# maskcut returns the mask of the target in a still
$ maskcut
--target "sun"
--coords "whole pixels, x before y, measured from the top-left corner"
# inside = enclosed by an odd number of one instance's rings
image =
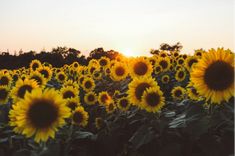
[[[131,57],[131,56],[135,56],[135,55],[134,51],[129,48],[123,50],[120,52],[126,56]]]

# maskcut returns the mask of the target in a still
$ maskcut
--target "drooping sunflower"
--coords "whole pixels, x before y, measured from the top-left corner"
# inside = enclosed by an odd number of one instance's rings
[[[153,88],[148,88],[144,91],[141,102],[141,108],[146,110],[148,112],[152,112],[154,113],[158,111],[164,106],[165,102],[165,97],[164,99],[163,94],[159,87],[151,87]]]
[[[158,60],[158,63],[161,67],[163,72],[165,72],[169,70],[170,66],[170,59],[167,57],[163,58],[161,56]]]
[[[56,77],[57,81],[61,83],[65,82],[67,79],[67,75],[62,71],[58,73],[57,72]]]
[[[89,105],[93,105],[96,104],[97,100],[97,96],[95,92],[88,92],[84,97],[84,102]]]
[[[147,76],[151,76],[152,70],[153,72],[152,66],[149,60],[144,58],[145,57],[140,57],[136,58],[131,60],[133,61],[130,61],[129,68],[129,72],[132,78],[139,77]]]
[[[47,81],[44,77],[43,75],[36,71],[35,72],[31,72],[30,76],[29,74],[29,79],[34,80],[37,82],[38,86],[42,87],[42,88],[46,85]]]
[[[26,137],[30,137],[34,136],[34,141],[38,142],[42,141],[45,142],[50,138],[48,137],[55,138],[55,133],[59,128],[65,124],[65,118],[68,118],[70,115],[70,109],[66,106],[65,102],[57,92],[53,89],[47,89],[43,91],[39,88],[32,91],[31,93],[27,92],[24,99],[20,100],[20,101],[13,105],[13,107],[10,111],[9,115],[10,121],[10,125],[15,126],[14,131],[19,132],[26,136]]]
[[[147,88],[154,87],[158,87],[157,83],[153,78],[149,77],[144,77],[140,78],[136,78],[131,81],[133,82],[130,82],[128,86],[129,90],[127,91],[130,102],[134,105],[139,105],[141,101],[142,96],[144,92]]]
[[[186,76],[186,72],[183,70],[177,70],[175,74],[175,79],[179,82],[181,82],[185,80]]]
[[[37,71],[43,75],[45,79],[46,78],[48,80],[50,80],[52,76],[52,72],[48,66],[43,66],[38,68],[37,67]]]
[[[116,62],[111,69],[111,71],[110,75],[112,79],[112,80],[116,81],[120,81],[125,79],[127,77],[128,73],[128,69],[126,64],[118,62]]]
[[[107,105],[111,103],[112,102],[112,98],[111,97],[108,93],[107,91],[103,91],[99,93],[98,97],[98,101],[100,105]]]
[[[86,92],[90,92],[90,91],[94,90],[95,86],[95,84],[94,80],[90,77],[87,77],[83,80],[82,87]]]
[[[191,75],[191,80],[199,94],[205,97],[208,102],[209,100],[213,103],[220,103],[223,101],[227,101],[232,97],[234,96],[234,54],[227,50],[221,49],[211,49],[208,53],[204,53],[202,57],[196,65],[192,70]]]
[[[118,99],[117,104],[118,108],[123,111],[127,111],[130,107],[131,105],[129,101],[129,98],[125,97],[121,97],[123,98]]]
[[[161,82],[164,84],[168,84],[170,80],[170,76],[167,74],[163,75],[161,78]]]
[[[0,106],[2,104],[6,104],[8,100],[9,95],[9,91],[8,87],[4,86],[0,86]]]
[[[29,93],[33,91],[35,89],[39,87],[36,81],[31,79],[23,79],[25,80],[19,79],[16,83],[14,88],[12,89],[11,94],[12,97],[15,102],[21,99],[24,99],[26,92],[30,92]]]
[[[198,61],[198,57],[194,56],[189,56],[185,61],[185,66],[188,71],[190,71],[193,65],[195,65]]]
[[[8,88],[11,84],[11,80],[12,80],[11,76],[7,73],[6,74],[2,72],[0,72],[0,86],[8,86]]]
[[[66,86],[65,88],[65,86],[61,88],[60,91],[61,94],[63,98],[64,99],[77,98],[79,94],[79,90],[78,89],[71,86]]]
[[[176,100],[182,100],[184,97],[185,93],[185,89],[183,87],[179,86],[175,87],[174,87],[171,92],[172,97]]]
[[[76,108],[77,107],[81,105],[80,102],[80,100],[77,96],[76,98],[72,98],[66,99],[66,105],[71,109],[69,110],[74,111]]]
[[[36,60],[32,60],[30,64],[30,70],[32,71],[36,71],[37,69],[38,68],[42,66],[41,62],[40,61],[35,59]]]
[[[72,123],[76,125],[84,127],[88,124],[88,120],[89,116],[87,112],[85,111],[83,107],[79,106],[79,108],[78,106],[72,114]]]

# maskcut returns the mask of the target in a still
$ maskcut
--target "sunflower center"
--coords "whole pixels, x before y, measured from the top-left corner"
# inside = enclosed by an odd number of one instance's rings
[[[3,100],[7,98],[8,94],[7,90],[3,88],[4,89],[0,89],[0,99]]]
[[[126,99],[122,99],[120,102],[121,107],[126,108],[128,105],[128,100]]]
[[[183,78],[184,76],[184,72],[183,71],[179,71],[178,76],[179,78]]]
[[[41,70],[40,73],[46,78],[50,77],[49,76],[49,74],[47,70]]]
[[[62,74],[61,74],[58,76],[59,80],[63,81],[65,78],[66,77]]]
[[[38,76],[34,75],[36,76],[32,76],[31,79],[34,79],[38,84],[39,85],[43,84],[42,83],[42,79]]]
[[[120,76],[124,75],[125,71],[123,67],[117,67],[115,71],[116,75]]]
[[[52,103],[54,102],[46,99],[39,99],[34,101],[29,109],[27,116],[31,123],[32,124],[37,128],[45,128],[50,127],[52,123],[56,121],[58,117],[58,108]]]
[[[182,91],[180,90],[176,90],[174,94],[175,94],[176,97],[180,97],[182,95]]]
[[[234,80],[234,68],[229,64],[225,62],[221,61],[217,61],[208,66],[208,67],[205,72],[204,79],[205,82],[210,89],[220,91],[224,90],[228,88],[233,84]]]
[[[146,63],[142,62],[137,62],[134,66],[134,72],[138,75],[145,75],[147,73],[148,69],[148,67]]]
[[[184,60],[182,59],[181,58],[178,62],[180,65],[184,63]]]
[[[147,83],[142,83],[140,84],[136,87],[135,94],[136,98],[140,101],[144,91],[151,86]]]
[[[107,61],[105,59],[101,59],[103,60],[100,60],[100,65],[103,66],[107,65]]]
[[[75,94],[71,91],[66,91],[63,95],[63,97],[64,99],[71,98],[75,97]]]
[[[2,76],[0,80],[0,85],[8,85],[9,81],[9,80],[6,76]]]
[[[72,110],[76,110],[75,109],[77,105],[77,103],[76,102],[72,102],[72,101],[68,103],[68,107]]]
[[[167,68],[168,64],[168,62],[164,60],[163,60],[159,62],[159,66],[160,64],[162,68],[165,69]]]
[[[95,70],[97,68],[91,67],[90,71],[91,75]]]
[[[85,88],[89,88],[88,89],[92,87],[92,83],[90,81],[86,81],[85,84]]]
[[[75,112],[73,115],[73,121],[78,124],[82,122],[84,118],[81,112]]]
[[[94,101],[95,99],[94,95],[88,95],[88,101]]]
[[[193,64],[199,62],[195,59],[191,59],[188,63],[188,64],[190,68]]]
[[[147,94],[146,99],[145,97],[146,101],[146,102],[148,105],[153,107],[158,105],[160,102],[160,98],[159,94],[158,94],[155,92]]]
[[[106,103],[106,102],[108,99],[108,95],[105,94],[101,96],[101,99],[102,103]]]
[[[166,76],[167,77],[163,77],[163,81],[166,82],[168,82],[169,78]]]
[[[31,92],[33,88],[31,87],[33,86],[28,85],[24,85],[19,88],[17,93],[18,97],[23,98],[24,98],[26,91]]]
[[[36,63],[35,63],[32,65],[32,68],[34,71],[40,66]]]
[[[198,95],[197,90],[195,88],[191,88],[191,90],[194,95]]]

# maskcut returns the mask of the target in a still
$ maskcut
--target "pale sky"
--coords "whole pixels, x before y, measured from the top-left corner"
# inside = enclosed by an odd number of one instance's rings
[[[33,50],[38,51],[45,49],[49,51],[54,47],[61,46],[65,46],[79,49],[85,56],[90,51],[101,46],[106,50],[113,49],[131,55],[147,55],[151,48],[157,49],[161,43],[166,43],[173,44],[179,41],[184,45],[183,53],[190,53],[195,49],[203,48],[204,49],[222,47],[229,48],[234,51],[234,15],[234,11],[235,7],[234,0],[0,0],[0,51],[8,51],[12,52],[21,50],[26,51]]]

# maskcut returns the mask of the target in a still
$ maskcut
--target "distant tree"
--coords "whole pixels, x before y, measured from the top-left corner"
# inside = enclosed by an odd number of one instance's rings
[[[170,52],[179,51],[177,52],[181,51],[181,50],[183,47],[181,43],[179,42],[175,43],[177,44],[172,45],[166,44],[168,43],[163,43],[161,44],[159,49],[151,49],[150,52],[152,55],[157,54],[159,54],[161,50],[162,51],[168,51]]]

